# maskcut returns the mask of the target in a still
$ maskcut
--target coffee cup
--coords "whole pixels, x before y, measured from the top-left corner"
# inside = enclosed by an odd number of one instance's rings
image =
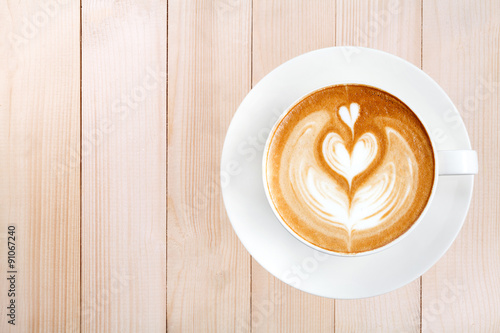
[[[414,230],[425,217],[427,211],[433,200],[439,177],[450,175],[469,175],[478,173],[477,153],[472,150],[437,150],[429,134],[428,128],[418,114],[395,96],[379,88],[364,84],[350,83],[320,88],[302,97],[285,110],[271,130],[264,149],[263,164],[263,179],[265,192],[271,208],[279,221],[293,236],[306,245],[325,253],[342,256],[356,256],[373,254],[393,246]]]

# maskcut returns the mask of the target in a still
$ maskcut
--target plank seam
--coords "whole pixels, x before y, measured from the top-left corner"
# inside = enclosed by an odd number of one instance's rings
[[[420,278],[420,295],[419,299],[420,303],[420,311],[419,332],[422,333],[423,316],[422,312],[423,306],[423,301],[422,297],[423,291],[423,279],[421,275]],[[421,44],[421,59],[420,66],[423,71],[423,12],[424,0],[421,0],[421,32]]]
[[[250,3],[251,9],[250,14],[251,12],[250,26],[251,24],[250,33],[250,87],[252,90],[253,86],[253,45],[254,41],[253,36],[253,31],[254,27],[253,23],[254,9],[253,0],[251,0]],[[250,257],[250,311],[249,313],[250,333],[254,332],[253,331],[253,322],[252,318],[253,314],[253,287],[252,289],[253,283],[253,260],[251,255]]]
[[[80,262],[80,270],[79,274],[80,280],[80,296],[79,327],[81,333],[82,331],[82,325],[83,295],[82,262],[82,246],[83,236],[82,229],[83,231],[82,208],[82,144],[82,133],[83,129],[82,118],[83,114],[82,110],[82,24],[82,0],[80,0],[80,6],[79,10],[80,14],[80,29],[79,33],[80,43],[80,81],[80,105],[79,103],[80,111],[80,139],[79,146],[80,164],[79,162],[80,172],[80,185],[79,215],[80,221],[80,238],[79,236],[80,244],[80,252],[79,256]]]
[[[166,207],[165,246],[165,311],[165,327],[167,333],[168,331],[168,197],[168,160],[169,156],[168,151],[168,122],[169,118],[168,113],[168,63],[168,54],[169,50],[168,45],[168,31],[169,23],[168,25],[169,14],[168,16],[169,1],[167,0],[166,5],[166,69],[165,67],[166,75],[166,102],[165,106],[166,116],[166,120],[165,145],[166,153],[165,157],[166,161],[166,201]]]

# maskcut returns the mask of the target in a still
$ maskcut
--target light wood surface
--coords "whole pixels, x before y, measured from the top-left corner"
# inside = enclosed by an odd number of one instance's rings
[[[38,1],[26,0],[22,1],[0,1],[0,332],[72,332],[79,329],[80,323],[80,134],[80,45],[79,41],[80,9],[77,3],[58,4],[53,11],[44,12]],[[7,279],[10,269],[7,264],[8,239],[7,228],[15,225],[15,289]],[[15,299],[16,311],[15,326],[8,324],[7,307],[11,299]],[[15,297],[8,297],[8,290],[13,290]]]
[[[227,1],[219,2],[197,1],[170,1],[168,9],[168,191],[168,298],[167,311],[169,332],[205,332],[209,331],[238,332],[250,328],[250,257],[234,234],[225,212],[220,189],[220,158],[225,133],[233,114],[239,103],[250,89],[251,13],[251,1]]]
[[[500,160],[499,148],[500,140],[499,130],[500,76],[500,1],[451,1],[437,2],[425,1],[423,16],[423,69],[433,77],[447,92],[458,108],[468,129],[473,148],[478,151],[480,168],[475,180],[474,195],[467,220],[457,239],[448,252],[423,278],[422,292],[423,332],[500,332],[500,177],[497,171]]]
[[[158,332],[166,330],[166,1],[133,1],[109,2],[85,0],[82,4],[82,233],[82,261],[81,270],[82,298],[81,331],[86,332]]]
[[[226,0],[216,1],[147,0],[101,1],[93,0],[71,1],[0,0],[0,332],[299,332],[500,332],[500,178],[496,169],[500,162],[498,105],[500,101],[500,5],[499,1],[367,0],[345,1]],[[235,110],[251,88],[277,65],[304,52],[335,45],[367,46],[393,53],[423,68],[446,90],[459,109],[481,160],[468,219],[450,251],[423,277],[392,293],[360,301],[331,300],[303,293],[277,280],[251,259],[232,230],[222,202],[219,176],[220,158],[224,137]],[[16,326],[7,324],[7,225],[16,224],[17,292]]]

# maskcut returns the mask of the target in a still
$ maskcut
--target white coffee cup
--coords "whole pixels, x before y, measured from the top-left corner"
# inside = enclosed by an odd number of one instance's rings
[[[328,250],[317,246],[307,241],[289,227],[287,223],[282,219],[275,206],[270,196],[267,178],[267,157],[273,135],[282,120],[298,102],[308,95],[318,90],[326,88],[322,87],[306,94],[293,103],[289,108],[285,110],[276,122],[270,132],[265,145],[263,155],[262,172],[265,192],[269,203],[275,215],[285,229],[287,230],[297,239],[308,246],[321,252],[333,255],[348,257],[362,256],[377,253],[390,247],[402,240],[406,236],[411,233],[424,218],[433,200],[439,177],[445,176],[468,175],[474,175],[478,173],[478,159],[477,152],[473,150],[437,150],[430,134],[429,129],[424,120],[414,111],[413,112],[420,121],[431,139],[431,144],[435,163],[435,175],[430,196],[423,211],[418,218],[408,230],[386,245],[367,251],[356,253],[344,253]],[[384,89],[374,87],[380,90]]]

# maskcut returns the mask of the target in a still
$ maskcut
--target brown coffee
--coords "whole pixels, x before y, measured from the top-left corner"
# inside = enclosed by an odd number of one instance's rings
[[[266,181],[272,203],[284,222],[297,234],[305,240],[321,248],[342,253],[356,253],[368,251],[384,246],[404,234],[417,220],[423,211],[431,194],[434,181],[435,163],[431,142],[425,129],[415,114],[400,100],[388,93],[373,87],[352,84],[327,87],[309,94],[292,107],[275,128],[269,141],[269,148],[265,157]]]

